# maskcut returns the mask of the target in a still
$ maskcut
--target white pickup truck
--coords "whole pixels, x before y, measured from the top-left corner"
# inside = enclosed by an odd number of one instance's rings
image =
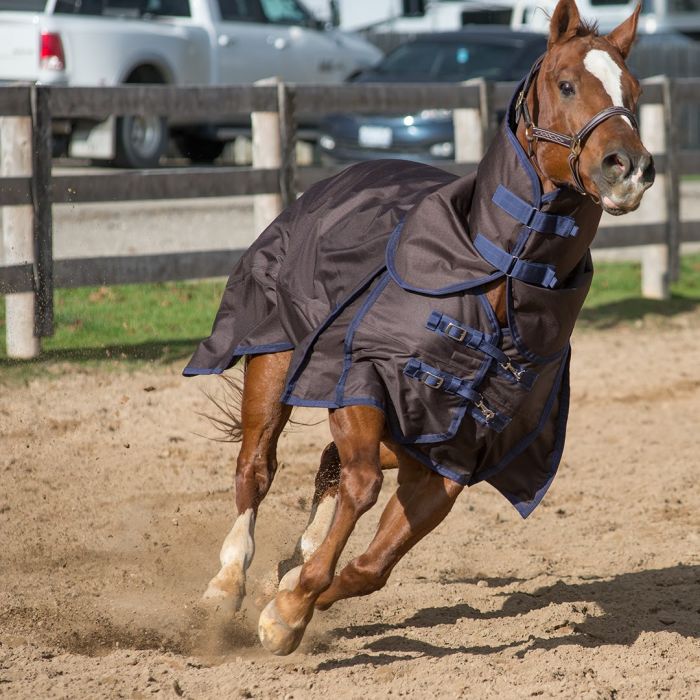
[[[360,37],[321,25],[297,0],[0,0],[0,82],[30,81],[50,85],[87,86],[112,86],[131,83],[163,83],[177,85],[217,85],[250,83],[263,77],[278,76],[288,82],[339,83],[355,71],[368,67],[381,59],[380,51]],[[169,134],[165,119],[132,116],[97,124],[86,122],[55,125],[56,138],[60,141],[60,128],[71,155],[108,158],[125,167],[149,167],[156,164],[166,148]],[[173,135],[182,153],[197,161],[210,161],[219,155],[232,130],[203,124],[195,128],[173,130]]]

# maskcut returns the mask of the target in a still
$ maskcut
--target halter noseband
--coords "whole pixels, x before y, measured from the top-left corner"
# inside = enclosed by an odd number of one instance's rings
[[[522,115],[525,125],[525,135],[528,142],[528,155],[531,159],[534,154],[534,145],[539,140],[547,141],[569,148],[568,162],[574,181],[575,190],[584,195],[589,194],[585,189],[579,173],[579,157],[585,142],[592,131],[603,122],[614,116],[623,116],[628,118],[636,131],[638,131],[638,125],[636,117],[629,109],[619,106],[607,107],[595,115],[575,134],[571,136],[538,127],[533,122],[526,100],[527,94],[542,63],[544,56],[541,56],[533,65],[518,96],[515,107],[516,125]]]

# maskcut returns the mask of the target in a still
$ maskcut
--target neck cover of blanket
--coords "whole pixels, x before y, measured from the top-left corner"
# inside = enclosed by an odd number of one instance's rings
[[[602,210],[589,198],[567,188],[543,195],[535,172],[515,136],[513,107],[476,173],[460,179],[431,166],[389,159],[356,165],[312,187],[270,225],[238,263],[230,276],[210,337],[200,343],[184,375],[220,373],[246,355],[294,350],[283,399],[287,404],[333,408],[363,403],[384,410],[393,438],[424,465],[466,486],[485,480],[500,490],[525,518],[536,507],[555,475],[563,449],[568,411],[570,335],[593,276],[589,250]],[[504,277],[507,283],[507,326],[501,326],[484,294],[484,286]]]

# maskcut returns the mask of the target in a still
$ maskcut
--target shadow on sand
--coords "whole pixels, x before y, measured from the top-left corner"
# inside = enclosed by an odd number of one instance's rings
[[[467,604],[422,609],[402,622],[395,624],[380,623],[333,630],[330,634],[338,638],[387,635],[367,643],[364,648],[371,652],[381,652],[377,657],[364,653],[348,659],[332,660],[318,665],[320,670],[364,664],[381,665],[414,657],[408,654],[441,657],[457,654],[493,654],[509,648],[520,648],[516,654],[520,657],[535,649],[551,649],[566,645],[593,647],[609,644],[631,645],[644,632],[672,631],[688,638],[700,638],[700,565],[679,565],[669,568],[622,574],[609,579],[598,578],[572,584],[560,581],[529,593],[517,591],[495,594],[503,599],[501,609],[482,613]],[[579,609],[586,614],[586,604],[596,604],[597,615],[586,615],[583,622],[569,625],[570,633],[550,638],[539,638],[533,635],[525,636],[505,645],[489,646],[440,646],[406,636],[406,630],[456,624],[463,619],[483,620],[512,618],[552,605],[550,604],[579,603]],[[519,583],[520,579],[485,579],[493,589]],[[474,584],[474,579],[460,579],[451,583]]]

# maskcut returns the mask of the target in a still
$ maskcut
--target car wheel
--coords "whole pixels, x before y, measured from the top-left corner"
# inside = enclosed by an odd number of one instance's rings
[[[203,138],[189,134],[178,134],[174,139],[177,146],[181,154],[195,163],[211,163],[220,156],[225,147],[225,143]]]
[[[158,116],[125,116],[117,119],[116,130],[116,151],[115,164],[121,167],[132,168],[148,168],[157,167],[161,157],[166,151],[169,136],[166,119]]]

